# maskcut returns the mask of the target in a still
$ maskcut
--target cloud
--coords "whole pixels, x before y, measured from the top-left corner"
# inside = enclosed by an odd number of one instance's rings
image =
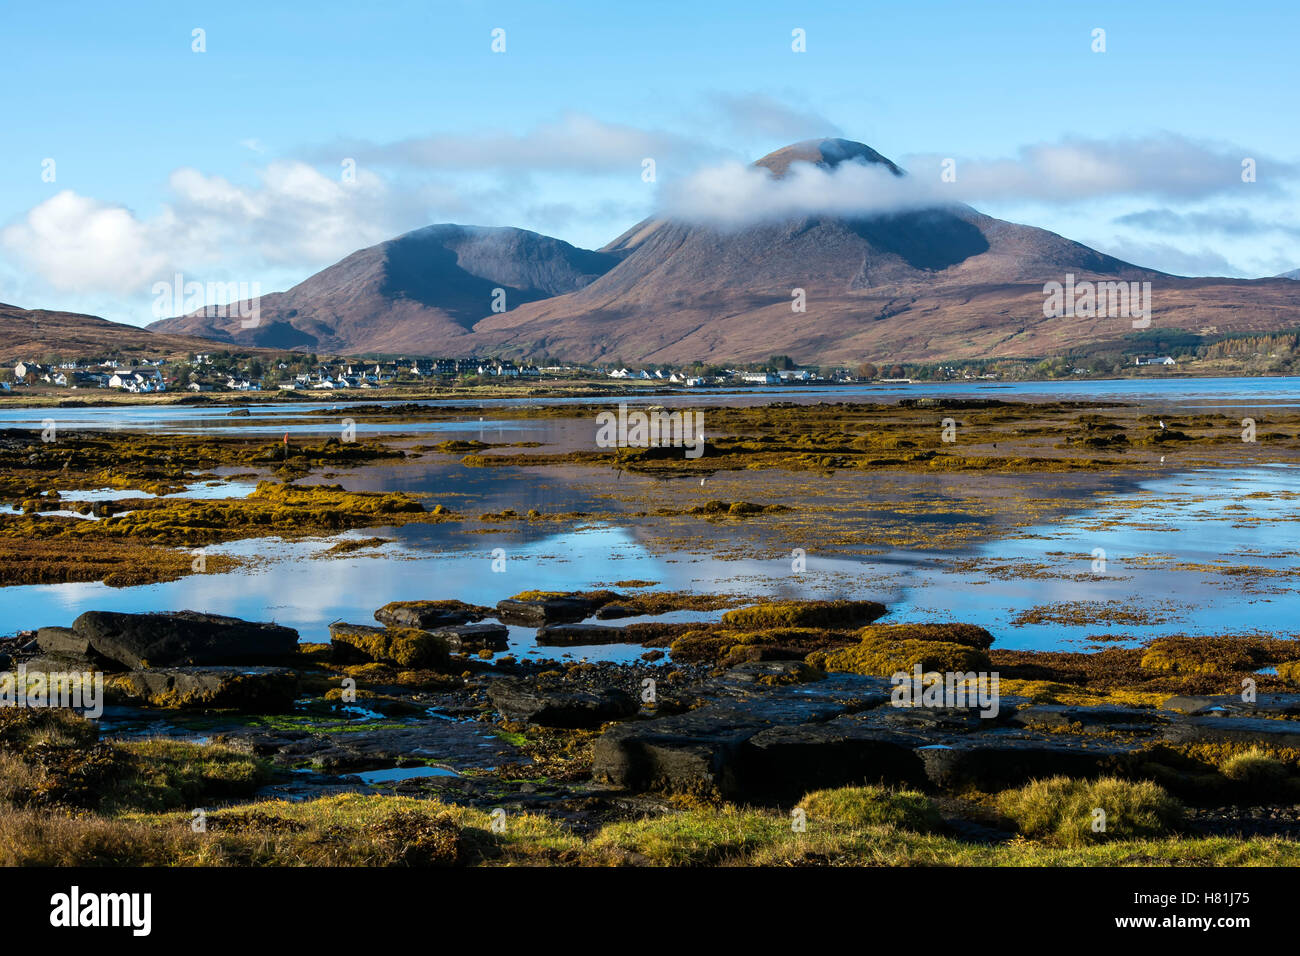
[[[799,162],[780,179],[744,163],[729,161],[702,169],[662,190],[661,209],[667,216],[726,225],[812,214],[869,215],[947,204],[1021,201],[1066,204],[1109,198],[1146,196],[1189,201],[1253,190],[1251,195],[1278,194],[1298,176],[1300,165],[1256,157],[1261,177],[1257,183],[1241,182],[1243,150],[1203,144],[1169,133],[1140,139],[1098,140],[1075,139],[1023,147],[1013,159],[976,160],[932,155],[907,157],[908,176],[895,178],[877,164],[843,163],[830,169]],[[945,168],[955,174],[944,180]]]
[[[1146,243],[1121,240],[1117,241],[1086,240],[1085,244],[1104,253],[1141,266],[1176,275],[1187,276],[1207,276],[1246,277],[1251,271],[1233,264],[1220,253],[1211,249],[1187,250],[1163,242]]]
[[[1239,147],[1201,142],[1168,132],[1149,136],[1109,139],[1070,138],[1057,143],[1033,144],[1020,148],[1014,158],[987,160],[956,160],[957,182],[968,199],[1040,200],[1066,202],[1113,196],[1152,196],[1186,201],[1225,194],[1242,195],[1242,191],[1277,193],[1300,172],[1300,165],[1271,159]],[[910,156],[906,164],[917,176],[939,175],[941,156]],[[1242,182],[1243,160],[1249,158],[1256,161],[1257,182]]]
[[[257,282],[250,271],[270,267],[326,262],[425,222],[410,198],[395,196],[380,178],[359,171],[353,183],[330,177],[301,162],[274,162],[263,169],[258,184],[247,187],[185,167],[172,173],[168,182],[169,201],[154,215],[143,218],[124,206],[110,204],[66,190],[32,208],[22,219],[0,231],[0,248],[61,292],[142,295],[153,282],[179,271]]]
[[[721,227],[736,227],[756,221],[778,220],[820,214],[852,216],[871,215],[935,205],[947,198],[932,184],[908,177],[898,177],[882,165],[847,161],[829,170],[804,162],[793,163],[784,176],[774,177],[768,169],[737,162],[728,162],[700,170],[678,182],[665,184],[661,194],[661,212],[670,218],[706,223]]]
[[[338,162],[341,157],[352,157],[362,164],[407,166],[425,169],[477,171],[486,170],[516,170],[525,172],[626,173],[639,175],[643,158],[678,161],[701,154],[701,146],[698,140],[664,131],[606,122],[586,114],[568,113],[521,134],[486,132],[462,134],[437,134],[387,143],[347,140],[310,150],[307,155],[313,160]]]
[[[717,93],[710,97],[711,104],[719,115],[719,119],[735,134],[746,137],[757,136],[783,143],[811,138],[838,136],[841,132],[840,128],[820,113],[807,108],[797,107],[768,95],[759,93],[740,95]]]
[[[122,294],[137,290],[166,267],[165,241],[170,228],[161,219],[152,223],[142,222],[124,207],[104,203],[66,189],[30,210],[23,220],[0,231],[0,245],[59,290],[80,293],[106,291]]]
[[[1292,237],[1300,237],[1300,225],[1262,219],[1246,209],[1225,209],[1196,211],[1184,213],[1165,208],[1152,208],[1122,215],[1112,220],[1118,225],[1181,236],[1191,233],[1215,233],[1233,236],[1255,236],[1279,233]]]

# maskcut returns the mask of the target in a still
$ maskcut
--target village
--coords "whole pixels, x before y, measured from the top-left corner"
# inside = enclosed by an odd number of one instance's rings
[[[138,394],[174,392],[283,392],[397,388],[463,380],[591,380],[610,379],[689,388],[737,385],[846,384],[876,379],[845,369],[670,368],[662,365],[645,368],[518,364],[508,359],[456,358],[411,358],[364,360],[318,360],[316,356],[293,353],[272,359],[225,353],[196,353],[184,359],[138,358],[130,362],[77,360],[17,361],[11,369],[0,370],[0,388],[9,393],[16,387],[48,386],[71,389],[112,389]]]
[[[652,387],[700,388],[810,385],[909,384],[919,381],[996,381],[1124,374],[1123,366],[1096,368],[1058,358],[1035,364],[1012,360],[992,364],[880,365],[864,362],[853,368],[799,365],[786,356],[772,356],[767,362],[727,367],[694,363],[686,367],[650,364],[645,366],[564,364],[552,359],[537,364],[519,363],[507,358],[444,358],[422,357],[341,358],[294,352],[276,355],[222,351],[183,356],[64,358],[48,357],[42,362],[19,360],[10,368],[0,368],[0,394],[12,394],[15,388],[104,389],[136,394],[181,393],[294,392],[417,388],[432,385],[507,383],[513,381],[588,383],[609,380]],[[1172,370],[1180,363],[1168,355],[1137,355],[1127,369],[1156,366]]]

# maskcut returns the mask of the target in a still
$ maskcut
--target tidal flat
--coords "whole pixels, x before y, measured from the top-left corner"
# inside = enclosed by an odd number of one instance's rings
[[[646,412],[691,408],[704,422],[701,447],[598,447],[596,417],[626,396],[254,407],[251,413],[115,408],[37,409],[52,435],[11,409],[0,440],[0,597],[5,665],[32,675],[84,669],[106,674],[102,715],[6,707],[0,752],[8,770],[0,810],[10,862],[481,864],[1296,864],[1300,852],[1300,661],[1296,505],[1300,490],[1300,411],[1293,403],[1169,395],[1150,402],[1104,395],[938,395],[637,399]],[[895,707],[890,676],[917,669],[974,679],[996,673],[1001,703],[991,717],[963,699]],[[263,646],[247,622],[274,622],[275,646]],[[1105,830],[1083,825],[1094,807],[1111,808]],[[193,834],[189,820],[200,806],[210,826]]]

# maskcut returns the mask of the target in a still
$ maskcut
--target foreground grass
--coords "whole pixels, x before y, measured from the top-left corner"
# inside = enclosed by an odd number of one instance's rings
[[[487,812],[401,796],[346,794],[302,802],[266,801],[207,811],[199,833],[192,812],[128,813],[118,817],[25,809],[0,810],[0,865],[367,866],[487,865],[816,866],[1300,866],[1300,843],[1281,839],[1192,838],[1164,836],[1067,846],[1019,837],[1003,843],[972,843],[942,834],[919,832],[894,823],[845,823],[840,820],[903,814],[900,823],[930,825],[929,814],[915,805],[915,795],[900,795],[903,803],[864,811],[862,796],[825,791],[809,805],[835,809],[843,818],[809,814],[804,832],[795,832],[786,813],[726,806],[675,811],[641,820],[608,824],[586,839],[537,814],[507,812],[495,818]]]

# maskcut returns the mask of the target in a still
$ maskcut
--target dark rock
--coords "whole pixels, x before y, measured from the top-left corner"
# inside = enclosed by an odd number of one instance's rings
[[[133,669],[186,665],[240,664],[281,659],[295,652],[299,636],[294,629],[268,623],[250,622],[235,618],[189,611],[170,613],[131,614],[114,612],[87,611],[73,622],[72,630],[87,641],[96,653]]]
[[[779,660],[747,661],[731,668],[726,673],[727,679],[732,682],[759,683],[793,683],[808,680],[812,674],[819,674],[801,661]]]
[[[902,728],[913,727],[934,731],[957,732],[973,732],[983,730],[1009,722],[1017,715],[1019,707],[1029,702],[1027,698],[1002,697],[998,701],[998,709],[996,713],[985,714],[979,706],[959,707],[938,707],[919,705],[895,705],[891,703],[880,708],[872,714],[872,720],[880,726]]]
[[[590,600],[574,596],[531,599],[504,599],[496,605],[498,620],[508,625],[541,627],[553,623],[572,623],[581,621],[592,614],[595,604]]]
[[[429,631],[432,635],[446,641],[449,650],[456,652],[475,651],[482,649],[501,651],[507,650],[509,630],[505,625],[488,623],[484,624],[471,624],[442,627]]]
[[[154,707],[191,709],[231,709],[264,712],[286,710],[293,704],[297,687],[297,673],[291,669],[279,667],[255,667],[243,668],[216,666],[199,666],[155,669],[129,672],[113,679],[113,690]]]
[[[780,783],[764,780],[761,760],[746,775],[742,761],[742,748],[753,736],[772,727],[814,724],[879,705],[889,699],[887,679],[837,673],[817,682],[772,687],[755,682],[752,674],[738,668],[741,674],[728,674],[704,687],[711,701],[689,712],[651,720],[621,724],[605,732],[593,745],[593,775],[600,780],[633,790],[715,791],[729,798],[743,799],[751,789],[757,793],[779,788]]]
[[[1187,696],[1181,695],[1170,698],[1164,702],[1161,709],[1190,715],[1205,716],[1228,714],[1245,716],[1258,715],[1300,716],[1300,694],[1260,694],[1254,702],[1243,701],[1240,695]]]
[[[918,742],[915,737],[870,727],[862,721],[848,716],[817,724],[772,727],[760,731],[745,741],[738,754],[736,777],[739,792],[752,799],[793,801],[812,790],[875,783],[895,785],[919,785],[925,782],[924,766],[915,749]]]
[[[402,723],[383,722],[370,729],[360,725],[346,733],[313,733],[301,731],[276,731],[227,736],[232,745],[252,753],[269,757],[281,766],[296,767],[308,760],[318,769],[332,773],[383,768],[414,758],[434,758],[445,761],[459,769],[469,768],[484,769],[523,759],[524,755],[516,746],[493,735],[479,721],[422,720]]]
[[[1117,731],[1132,733],[1155,733],[1164,728],[1169,720],[1168,716],[1149,709],[1110,705],[1087,706],[1051,705],[1037,705],[1021,708],[1011,717],[1010,723],[1020,726],[1036,726],[1056,728],[1079,727],[1083,732],[1094,731],[1100,732]]]
[[[520,681],[502,679],[495,681],[489,686],[488,693],[493,705],[507,719],[553,727],[570,728],[594,728],[610,721],[625,719],[639,711],[639,705],[629,693],[615,688],[607,688],[595,691],[546,689]]]
[[[1175,743],[1221,742],[1271,745],[1284,748],[1300,748],[1300,721],[1254,717],[1195,716],[1172,721],[1166,731],[1163,739]]]
[[[610,619],[617,619],[638,616],[642,613],[636,609],[621,604],[611,603],[603,606],[598,609],[596,613],[596,617],[603,620]]]
[[[396,627],[408,627],[431,631],[480,621],[490,612],[488,608],[456,601],[438,602],[416,601],[396,601],[385,605],[373,613],[375,619],[385,625]]]
[[[101,654],[94,650],[89,639],[70,628],[56,627],[43,627],[37,630],[36,642],[40,652],[51,657],[88,667],[105,669],[105,665],[115,665]]]
[[[926,775],[933,785],[947,789],[962,789],[970,787],[994,791],[1023,784],[1033,779],[1062,775],[1079,778],[1089,778],[1107,772],[1119,759],[1132,752],[1135,747],[1060,734],[1033,734],[1028,732],[990,731],[921,747],[917,752],[925,767]]]
[[[537,644],[547,646],[585,646],[628,642],[625,629],[620,627],[594,624],[564,624],[562,625],[549,625],[539,628],[537,634]]]
[[[595,743],[593,749],[593,776],[597,779],[635,791],[658,790],[707,792],[714,790],[727,796],[739,794],[740,784],[735,775],[735,760],[743,743],[766,726],[739,711],[727,709],[702,708],[685,714],[638,723],[621,724],[605,732]]]

